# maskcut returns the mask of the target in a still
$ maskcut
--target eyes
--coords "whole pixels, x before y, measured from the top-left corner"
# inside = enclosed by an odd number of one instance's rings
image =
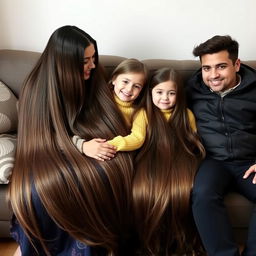
[[[142,85],[138,84],[133,84],[132,87],[136,89],[142,89]],[[122,82],[122,84],[127,85],[131,82],[131,81],[127,79],[123,79]]]
[[[226,64],[219,64],[221,65],[217,65],[214,69],[219,70],[223,70],[228,67],[227,66]],[[205,72],[209,72],[212,68],[211,66],[202,66],[202,70]]]
[[[167,96],[172,96],[176,95],[176,92],[174,91],[169,91],[167,94]],[[161,95],[165,94],[165,92],[160,90],[158,91],[155,92],[155,93],[160,96]]]
[[[85,58],[84,61],[84,65],[86,65],[90,63],[91,61],[94,65],[95,61],[95,55],[94,55],[91,57]]]

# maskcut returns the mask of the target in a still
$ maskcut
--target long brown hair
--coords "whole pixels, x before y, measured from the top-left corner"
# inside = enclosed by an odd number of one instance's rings
[[[120,134],[126,135],[127,131],[121,117],[112,99],[111,93],[102,77],[100,70],[96,41],[83,31],[73,26],[65,26],[56,30],[50,38],[48,43],[37,64],[24,84],[20,97],[17,154],[10,187],[10,199],[12,208],[19,222],[31,240],[38,239],[43,247],[46,254],[50,255],[38,224],[31,194],[33,185],[47,212],[59,226],[74,238],[91,246],[105,248],[108,255],[126,255],[123,251],[128,253],[126,248],[122,250],[122,246],[128,243],[129,238],[131,182],[133,171],[131,159],[127,153],[119,153],[112,161],[99,162],[84,156],[76,149],[71,140],[72,135],[76,133],[87,140],[97,137],[109,139]],[[95,50],[95,63],[96,67],[92,72],[90,80],[84,80],[83,63],[85,49],[93,43]]]
[[[199,162],[204,156],[204,149],[197,135],[192,129],[189,120],[183,90],[183,85],[177,72],[172,69],[164,68],[157,71],[153,74],[147,90],[146,102],[145,106],[148,119],[148,123],[147,138],[136,159],[135,175],[133,183],[133,202],[136,227],[141,246],[140,251],[141,255],[170,255],[175,252],[186,253],[192,250],[195,236],[191,227],[193,223],[190,210],[190,194],[192,187],[194,178]],[[176,86],[176,104],[172,113],[171,118],[167,121],[163,114],[152,102],[152,89],[158,84],[169,80],[173,81]]]

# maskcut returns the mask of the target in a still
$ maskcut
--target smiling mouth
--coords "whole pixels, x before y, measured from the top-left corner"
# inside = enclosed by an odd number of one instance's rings
[[[222,80],[210,80],[210,83],[215,86],[217,86],[221,84]]]
[[[131,97],[132,95],[123,91],[121,91],[122,94],[127,97]]]

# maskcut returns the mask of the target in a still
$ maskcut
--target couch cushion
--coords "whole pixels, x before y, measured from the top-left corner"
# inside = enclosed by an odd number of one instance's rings
[[[12,132],[16,130],[17,128],[17,99],[10,89],[2,82],[0,80],[0,134]]]
[[[8,184],[11,173],[14,163],[15,152],[16,146],[16,135],[1,134],[0,137],[0,184]]]

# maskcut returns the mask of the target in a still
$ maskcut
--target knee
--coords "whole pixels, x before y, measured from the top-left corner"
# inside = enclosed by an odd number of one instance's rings
[[[204,184],[199,184],[201,185],[195,184],[192,191],[192,204],[193,208],[196,207],[198,207],[200,205],[207,205],[215,201],[217,201],[221,200],[221,198],[223,199],[216,191],[215,189],[210,187],[207,183],[207,182]]]

